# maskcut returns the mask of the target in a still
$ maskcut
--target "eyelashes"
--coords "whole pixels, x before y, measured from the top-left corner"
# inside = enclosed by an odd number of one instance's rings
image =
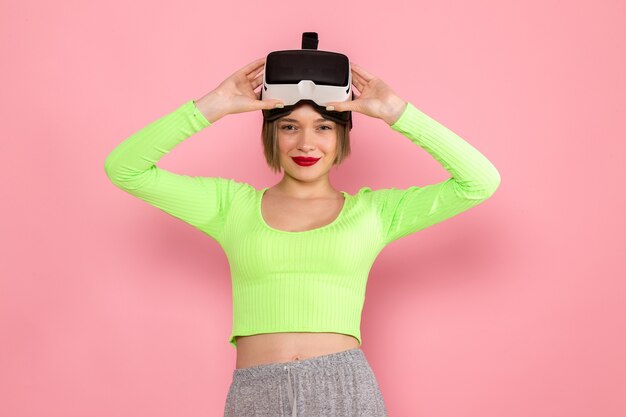
[[[292,125],[284,125],[280,127],[281,130],[285,130],[290,131],[294,129],[286,129],[289,127],[295,127]],[[328,129],[321,129],[324,130],[330,130],[334,129],[330,126],[326,125],[322,125],[321,128],[323,128],[324,127]]]

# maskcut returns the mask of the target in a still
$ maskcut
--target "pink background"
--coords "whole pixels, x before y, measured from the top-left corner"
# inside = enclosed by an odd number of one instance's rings
[[[199,98],[244,65],[274,50],[299,48],[302,31],[318,31],[321,49],[339,51],[390,85],[401,96],[484,152],[499,170],[503,182],[494,196],[479,207],[387,246],[372,268],[362,322],[363,347],[380,383],[390,416],[459,417],[626,416],[626,290],[623,255],[625,244],[623,165],[626,98],[625,5],[620,1],[341,2],[300,3],[236,2],[229,6],[206,1],[158,3],[113,1],[3,2],[0,14],[3,136],[0,169],[2,180],[0,329],[0,416],[221,416],[237,353],[227,342],[231,324],[231,286],[227,259],[219,245],[201,232],[114,187],[104,173],[104,161],[109,152],[131,134],[189,100]],[[431,156],[379,120],[354,113],[353,156],[330,176],[336,188],[353,193],[363,186],[381,187],[424,185],[446,179],[449,175]],[[231,114],[178,146],[158,163],[160,167],[182,174],[230,177],[264,188],[280,180],[264,163],[260,138],[261,113]]]

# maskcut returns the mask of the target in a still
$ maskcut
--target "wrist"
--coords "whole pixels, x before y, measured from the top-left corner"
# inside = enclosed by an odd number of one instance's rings
[[[397,122],[406,109],[408,102],[397,96],[396,96],[390,100],[387,106],[383,119],[390,127]]]
[[[222,110],[224,108],[223,103],[217,95],[211,92],[205,95],[201,98],[197,100],[194,100],[196,107],[211,124],[223,117],[225,115]]]

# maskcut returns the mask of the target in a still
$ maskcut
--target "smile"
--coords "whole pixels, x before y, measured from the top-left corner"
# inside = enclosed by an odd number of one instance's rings
[[[310,166],[315,164],[320,158],[306,157],[292,157],[292,160],[297,164],[301,166]]]

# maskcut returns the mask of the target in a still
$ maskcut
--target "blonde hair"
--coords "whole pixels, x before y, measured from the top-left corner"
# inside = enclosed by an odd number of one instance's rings
[[[279,173],[282,171],[278,147],[278,137],[277,132],[279,119],[270,122],[263,120],[261,136],[264,149],[264,154],[267,164],[274,172]],[[335,122],[337,133],[337,143],[336,156],[333,165],[339,165],[351,154],[350,141],[350,132],[349,125]]]

